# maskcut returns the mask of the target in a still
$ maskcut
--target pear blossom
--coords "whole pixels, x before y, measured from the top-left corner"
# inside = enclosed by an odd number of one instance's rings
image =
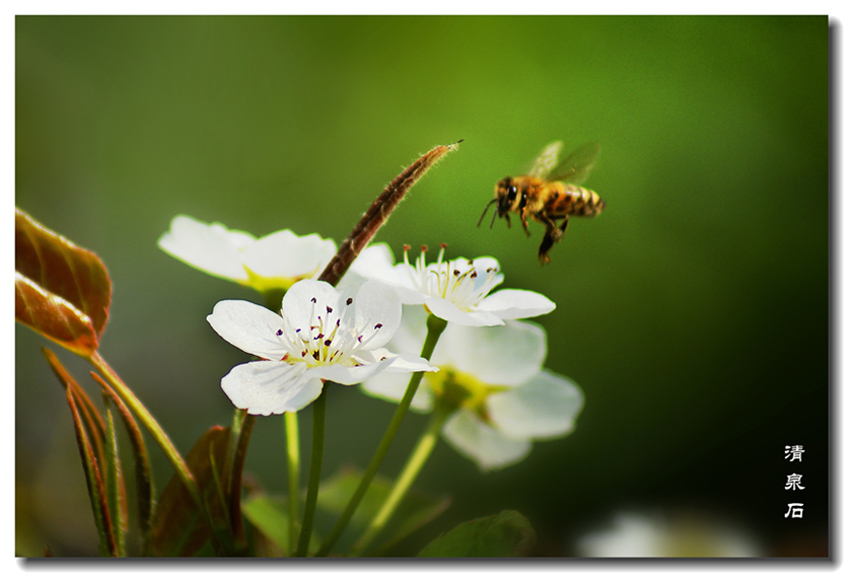
[[[543,295],[529,290],[504,289],[491,294],[494,288],[503,282],[504,276],[500,273],[498,260],[491,257],[480,257],[472,260],[461,257],[453,260],[444,260],[446,245],[442,244],[436,263],[426,264],[427,248],[423,246],[419,257],[412,266],[408,259],[409,246],[405,246],[404,262],[395,265],[392,253],[387,245],[382,243],[366,247],[352,264],[351,274],[368,279],[376,279],[393,285],[404,304],[422,304],[429,312],[452,323],[469,326],[490,326],[503,325],[505,320],[532,317],[548,313],[555,309],[555,304]]]
[[[571,380],[542,367],[546,353],[546,337],[543,329],[532,323],[508,320],[503,326],[473,327],[448,324],[434,350],[430,363],[440,367],[439,373],[426,374],[411,403],[411,409],[427,412],[440,405],[450,411],[441,433],[447,442],[463,455],[472,460],[484,471],[502,468],[521,461],[531,450],[532,441],[561,437],[572,431],[575,420],[583,405],[583,394]],[[405,307],[404,319],[391,344],[395,351],[416,352],[425,338],[424,309]],[[383,373],[367,380],[361,385],[367,394],[394,401],[402,398],[409,376]]]
[[[685,513],[657,513],[621,511],[615,514],[607,527],[588,532],[577,541],[576,548],[580,556],[601,558],[630,557],[675,558],[692,557],[766,557],[763,548],[744,527],[731,520],[726,520],[693,511]]]
[[[299,279],[317,278],[336,252],[336,244],[315,234],[299,236],[287,228],[258,239],[244,231],[228,229],[220,223],[207,224],[185,215],[177,215],[171,221],[170,230],[162,235],[158,241],[158,246],[167,253],[193,267],[214,276],[252,287],[262,292],[274,289],[287,289]]]
[[[427,361],[415,355],[395,354],[384,348],[399,326],[403,308],[394,291],[383,283],[371,281],[339,291],[328,283],[312,280],[301,280],[293,285],[284,296],[280,314],[244,300],[224,300],[217,303],[207,321],[220,336],[238,348],[261,359],[236,366],[222,378],[221,387],[234,405],[253,414],[267,415],[298,411],[320,396],[325,380],[347,385],[356,384],[384,370],[400,372],[437,371]]]

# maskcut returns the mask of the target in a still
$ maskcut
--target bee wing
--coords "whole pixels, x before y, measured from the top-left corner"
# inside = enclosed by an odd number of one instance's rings
[[[588,177],[597,159],[601,149],[598,143],[592,142],[582,145],[573,152],[556,167],[553,169],[549,180],[554,181],[562,181],[577,185],[581,185]]]
[[[563,141],[556,141],[546,146],[534,162],[530,170],[527,175],[538,178],[545,179],[557,164],[563,144]]]

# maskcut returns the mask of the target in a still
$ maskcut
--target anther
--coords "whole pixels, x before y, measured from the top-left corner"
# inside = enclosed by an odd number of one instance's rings
[[[312,303],[317,303],[317,301],[316,297],[313,297],[311,300]]]
[[[353,302],[353,298],[349,297],[346,301],[346,305],[351,305]]]
[[[425,253],[429,250],[428,249],[427,245],[422,245],[421,244],[420,249],[422,253]]]
[[[332,313],[333,309],[330,306],[326,306],[327,313]]]
[[[408,244],[404,244],[403,247],[403,249],[405,252],[410,250],[411,248],[412,247]]]
[[[376,330],[382,328],[382,324],[380,323],[379,323],[374,326],[374,330],[375,328]]]
[[[440,246],[443,250],[447,248],[448,247],[447,243],[440,243]]]
[[[333,340],[328,339],[324,341],[324,345],[329,347],[331,345],[332,341]]]
[[[282,336],[283,332],[282,329],[278,329],[276,332],[276,336]]]

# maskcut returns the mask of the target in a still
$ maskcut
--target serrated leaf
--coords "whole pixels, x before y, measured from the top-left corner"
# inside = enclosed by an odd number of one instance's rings
[[[380,536],[393,537],[390,541],[377,550],[381,552],[434,519],[448,508],[450,501],[447,497],[439,497],[412,490],[405,496]],[[343,468],[333,476],[322,482],[317,506],[322,511],[337,515],[343,512],[361,480],[363,473],[351,468]],[[362,533],[381,508],[392,489],[393,482],[384,477],[375,476],[349,524],[349,532]]]
[[[111,297],[111,282],[105,267],[97,254],[78,246],[34,220],[24,212],[16,208],[15,233],[15,315],[17,321],[78,354],[88,356],[94,352],[107,321]]]
[[[192,497],[179,477],[175,474],[169,482],[156,506],[151,545],[153,553],[157,556],[193,556],[210,537],[210,529]],[[188,453],[186,463],[201,491],[203,499],[209,507],[214,524],[223,529],[228,527],[225,503],[219,483],[224,479],[227,445],[230,429],[215,425],[205,432]]]
[[[493,516],[477,519],[463,523],[431,542],[419,553],[418,557],[438,557],[442,558],[473,557],[520,557],[529,556],[536,542],[536,534],[526,517],[516,511],[507,510]]]

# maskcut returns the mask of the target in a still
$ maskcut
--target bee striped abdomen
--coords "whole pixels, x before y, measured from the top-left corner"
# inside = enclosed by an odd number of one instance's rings
[[[563,193],[555,198],[551,206],[551,213],[558,215],[563,215],[586,216],[590,217],[598,215],[605,207],[605,203],[596,192],[579,186],[566,184],[564,187]]]

